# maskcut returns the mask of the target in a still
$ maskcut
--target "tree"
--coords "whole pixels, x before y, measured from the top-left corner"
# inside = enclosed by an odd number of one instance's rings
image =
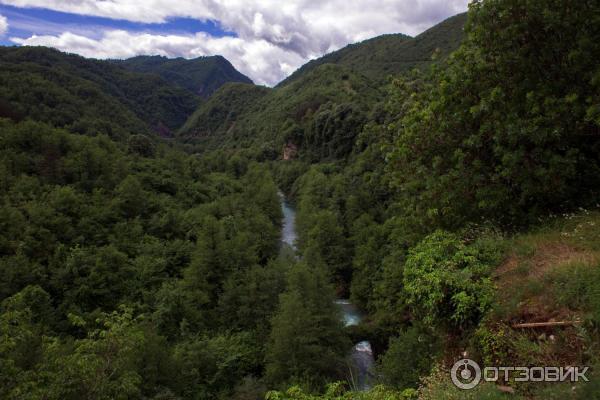
[[[261,361],[258,350],[248,333],[241,333],[237,334],[224,334],[211,337],[193,337],[177,345],[174,357],[181,371],[182,391],[183,398],[217,398],[218,395],[227,396],[231,393],[237,383],[257,370]]]
[[[138,319],[134,318],[130,309],[125,308],[118,312],[103,315],[99,318],[100,328],[90,330],[86,338],[75,341],[73,351],[66,351],[58,339],[50,341],[45,349],[47,360],[41,367],[41,377],[48,377],[47,388],[43,389],[48,398],[70,400],[85,398],[100,400],[141,398],[141,389],[143,382],[139,367],[146,340]]]
[[[133,176],[127,176],[119,185],[116,191],[117,195],[116,202],[124,217],[128,218],[132,218],[143,215],[145,214],[148,203],[148,195],[137,178]]]
[[[301,263],[289,272],[287,291],[281,295],[278,311],[273,318],[266,356],[266,378],[274,384],[298,382],[319,386],[331,378],[341,377],[344,370],[344,357],[350,349],[350,342],[343,332],[341,318],[333,301],[334,297],[323,272],[318,269],[313,269]]]
[[[390,339],[389,346],[387,350],[378,361],[378,370],[381,374],[381,379],[386,386],[399,389],[416,388],[419,383],[421,377],[427,374],[430,370],[434,362],[433,357],[436,351],[433,338],[425,332],[415,327],[410,327],[402,332],[396,337]]]
[[[289,267],[289,264],[273,261],[266,266],[255,266],[251,268],[231,275],[225,282],[222,295],[219,300],[219,308],[222,325],[231,329],[256,330],[261,335],[268,334],[270,321],[276,311],[279,295],[283,292],[285,285],[285,268]]]
[[[403,113],[394,125],[397,135],[388,170],[393,175],[406,223],[414,227],[429,226],[454,229],[472,221],[491,219],[506,224],[523,225],[535,221],[539,216],[594,201],[600,184],[600,126],[598,122],[600,71],[597,60],[600,56],[599,3],[594,1],[558,0],[491,0],[473,2],[470,7],[467,37],[463,45],[450,59],[447,65],[434,70],[429,82],[417,94],[398,85],[406,100]]]

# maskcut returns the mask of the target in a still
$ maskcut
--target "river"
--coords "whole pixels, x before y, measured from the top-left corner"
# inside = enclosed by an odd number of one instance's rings
[[[368,390],[371,386],[372,371],[374,363],[374,359],[371,344],[367,341],[361,341],[353,346],[350,352],[349,356],[351,363],[348,379],[357,390]],[[292,204],[286,199],[284,195],[280,192],[281,205],[283,214],[282,237],[282,242],[284,246],[289,246],[293,251],[297,251],[296,214],[295,210]],[[335,303],[340,309],[345,327],[357,325],[361,322],[364,316],[349,300],[343,299],[338,299]]]
[[[297,250],[296,243],[297,237],[295,219],[296,221],[296,215],[295,211],[293,207],[288,201],[283,194],[284,193],[279,192],[279,196],[281,200],[281,204],[283,215],[282,236],[282,240],[283,244],[289,246],[295,251]]]

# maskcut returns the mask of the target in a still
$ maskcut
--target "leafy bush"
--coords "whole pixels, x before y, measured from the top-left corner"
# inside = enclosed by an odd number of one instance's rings
[[[404,267],[403,282],[408,304],[410,305],[414,315],[422,318],[425,323],[432,325],[462,328],[476,324],[491,304],[493,296],[493,286],[489,277],[489,266],[481,261],[486,257],[479,250],[462,242],[456,235],[441,231],[436,231],[410,250]]]
[[[402,392],[398,392],[382,386],[377,386],[367,391],[361,392],[356,392],[346,391],[343,383],[337,382],[328,385],[326,392],[322,395],[318,395],[305,393],[302,389],[296,386],[290,388],[284,392],[271,391],[267,393],[266,400],[415,400],[417,396],[416,390],[408,389]]]

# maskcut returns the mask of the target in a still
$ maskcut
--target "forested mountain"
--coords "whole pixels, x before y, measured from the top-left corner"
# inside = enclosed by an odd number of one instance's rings
[[[600,204],[600,4],[594,0],[485,0],[472,2],[468,14],[450,19],[415,38],[392,34],[347,48],[308,65],[274,90],[238,82],[223,84],[204,102],[180,81],[186,74],[163,77],[179,61],[152,57],[135,58],[128,67],[39,48],[0,48],[0,399],[98,400],[121,399],[299,400],[597,399],[600,388]],[[465,391],[453,385],[449,369],[466,354],[482,366],[591,366],[587,382],[516,382],[514,376]],[[357,386],[354,344],[369,342],[376,365],[367,373],[371,386]],[[281,244],[283,194],[296,211],[297,249]],[[356,325],[344,326],[336,299],[356,306],[363,319]],[[168,140],[150,134],[163,124],[178,135]],[[132,71],[126,68],[149,68],[151,73]]]
[[[4,116],[20,119],[29,117],[39,121],[49,122],[58,127],[64,127],[73,132],[88,134],[104,133],[114,138],[123,139],[129,133],[171,135],[180,128],[201,102],[201,96],[206,96],[227,82],[252,82],[236,71],[227,60],[217,56],[190,60],[179,59],[171,60],[161,57],[140,57],[118,62],[92,60],[42,47],[0,47],[0,109]]]
[[[460,14],[444,21],[413,38],[402,34],[390,34],[381,36],[350,45],[312,61],[304,65],[277,86],[283,86],[300,78],[305,74],[323,64],[335,64],[344,66],[354,72],[362,74],[374,80],[380,81],[385,80],[388,76],[410,71],[414,68],[425,68],[431,65],[434,54],[438,58],[446,57],[459,47],[464,35],[464,27],[466,20],[466,14]]]
[[[182,89],[169,84],[157,76],[131,72],[105,61],[88,60],[80,56],[62,53],[52,49],[40,47],[0,47],[0,98],[13,113],[19,116],[47,122],[80,133],[103,133],[116,138],[123,138],[129,132],[148,134],[152,132],[168,132],[180,126],[199,103],[199,98]]]
[[[131,71],[157,74],[168,82],[188,90],[195,95],[207,98],[223,85],[229,82],[235,82],[252,84],[251,80],[233,67],[230,62],[221,56],[215,56],[201,57],[189,60],[182,58],[171,59],[161,56],[139,56],[128,59],[113,61],[119,65]]]
[[[264,159],[277,159],[281,153],[283,145],[287,143],[299,145],[316,159],[345,156],[351,150],[356,136],[366,121],[370,105],[377,100],[380,92],[370,79],[339,66],[328,64],[319,67],[291,84],[281,88],[267,90],[239,85],[225,87],[215,93],[209,101],[201,106],[179,132],[180,138],[201,148],[212,148],[223,146],[230,148],[247,148],[260,149],[260,157]],[[215,102],[220,105],[221,99],[228,99],[224,104],[235,105],[226,112],[216,112]],[[245,103],[249,95],[252,101]]]
[[[275,158],[281,154],[283,146],[295,146],[314,160],[344,157],[350,153],[354,140],[366,122],[382,115],[381,108],[377,105],[382,97],[382,90],[391,76],[407,72],[414,68],[426,69],[431,64],[442,60],[459,47],[462,39],[466,15],[462,14],[446,20],[414,38],[403,35],[386,35],[352,45],[306,64],[268,94],[247,103],[248,89],[243,86],[228,87],[221,93],[217,92],[209,102],[201,105],[194,115],[179,132],[182,138],[203,148],[213,148],[227,142],[229,146],[246,147],[259,142],[263,152],[262,157]],[[238,98],[237,104],[248,104],[243,107],[237,106],[227,113],[214,111],[216,104],[231,104],[232,100],[221,102],[224,96],[228,99]],[[343,137],[336,137],[334,133],[344,131]]]
[[[217,143],[219,138],[227,138],[227,132],[235,129],[236,122],[240,116],[251,114],[253,110],[261,99],[272,91],[265,87],[241,83],[230,83],[224,85],[213,94],[206,102],[202,103],[194,113],[180,130],[181,136],[189,136],[201,138],[215,138]]]

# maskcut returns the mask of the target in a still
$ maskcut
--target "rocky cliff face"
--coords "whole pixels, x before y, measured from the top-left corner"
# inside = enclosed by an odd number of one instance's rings
[[[296,158],[298,153],[298,146],[291,142],[287,142],[283,149],[283,160],[292,160]]]

